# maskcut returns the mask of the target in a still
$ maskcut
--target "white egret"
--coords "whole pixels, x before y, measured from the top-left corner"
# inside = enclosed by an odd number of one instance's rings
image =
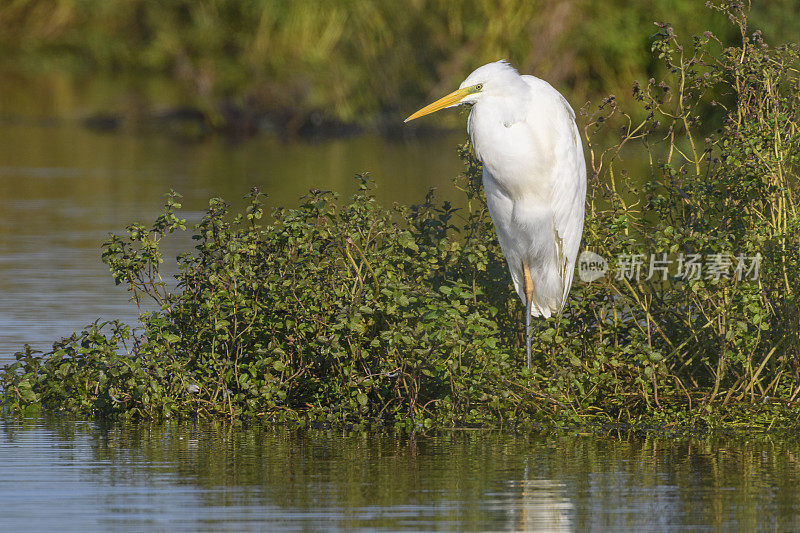
[[[476,157],[483,163],[483,185],[490,213],[517,292],[526,307],[526,336],[527,366],[531,368],[531,316],[549,317],[561,311],[570,288],[584,222],[586,186],[586,169],[581,139],[575,120],[575,114],[566,99],[547,82],[530,75],[521,75],[504,60],[481,66],[470,74],[457,90],[421,109],[407,118],[407,122],[444,108],[472,104],[467,127]]]

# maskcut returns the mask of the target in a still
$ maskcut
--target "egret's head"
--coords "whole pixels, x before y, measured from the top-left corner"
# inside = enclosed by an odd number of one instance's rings
[[[432,103],[409,116],[404,122],[408,122],[439,110],[464,104],[474,104],[487,94],[502,94],[506,88],[515,86],[522,80],[517,71],[503,60],[481,66],[470,74],[464,81],[457,90]]]

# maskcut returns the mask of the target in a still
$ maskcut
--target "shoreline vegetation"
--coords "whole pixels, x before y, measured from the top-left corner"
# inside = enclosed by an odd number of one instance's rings
[[[398,3],[369,0],[354,2],[290,2],[279,0],[248,2],[177,1],[166,3],[140,1],[62,0],[55,7],[50,0],[19,0],[0,7],[0,70],[28,78],[58,73],[57,88],[70,83],[82,88],[88,79],[125,79],[131,102],[121,108],[114,99],[83,118],[86,126],[104,131],[133,130],[158,131],[190,140],[216,134],[239,138],[265,133],[290,138],[318,139],[370,132],[392,137],[427,134],[431,124],[402,125],[402,119],[419,103],[442,95],[460,82],[463,75],[480,65],[505,58],[524,72],[548,80],[577,107],[615,92],[624,106],[638,113],[628,87],[633,79],[661,78],[669,70],[649,50],[653,20],[675,21],[678,34],[694,35],[710,29],[726,45],[741,39],[734,25],[696,0],[668,0],[640,3],[617,0],[601,3],[587,0],[553,3],[509,0],[499,9],[496,2],[423,0]],[[754,26],[762,29],[767,40],[777,45],[800,32],[792,0],[760,3],[750,16]],[[450,128],[462,127],[456,114],[436,121]],[[140,87],[154,80],[164,81],[158,89]]]
[[[466,170],[453,183],[465,196],[464,210],[437,200],[432,191],[420,205],[383,207],[375,201],[369,176],[359,175],[360,192],[346,201],[329,191],[312,190],[295,209],[278,208],[265,218],[261,191],[251,190],[247,209],[233,216],[222,199],[212,199],[207,213],[194,230],[195,249],[180,256],[176,292],[170,292],[159,272],[161,239],[185,228],[177,193],[169,194],[162,215],[150,226],[133,224],[104,243],[102,257],[117,282],[128,288],[136,305],[150,300],[156,310],[143,312],[136,332],[116,321],[93,325],[55,343],[47,354],[26,348],[0,372],[0,392],[4,408],[16,412],[60,411],[90,417],[159,419],[181,417],[403,428],[526,428],[604,424],[674,428],[795,428],[800,420],[800,217],[797,212],[800,159],[800,78],[797,45],[771,47],[747,25],[747,10],[739,3],[717,6],[741,38],[738,45],[726,46],[709,31],[691,40],[679,39],[670,24],[659,24],[650,45],[665,75],[636,83],[625,105],[612,96],[579,112],[590,164],[587,214],[582,247],[608,260],[610,272],[591,283],[575,280],[563,315],[534,323],[534,369],[525,369],[521,305],[511,287],[480,188],[480,167],[466,144],[461,151]],[[733,267],[716,277],[705,270],[696,278],[671,270],[662,276],[628,276],[615,260],[637,256],[667,258],[674,264],[688,257],[761,257],[757,275],[736,276]],[[645,180],[626,171],[626,153],[646,150],[652,163]]]

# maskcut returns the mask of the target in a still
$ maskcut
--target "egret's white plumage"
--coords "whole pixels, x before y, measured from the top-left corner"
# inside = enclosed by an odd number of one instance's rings
[[[583,227],[586,189],[586,170],[581,141],[572,108],[559,92],[546,82],[533,76],[521,75],[504,60],[482,66],[470,74],[457,90],[409,117],[408,121],[443,108],[464,104],[473,104],[468,121],[468,130],[476,156],[483,164],[483,184],[489,210],[517,292],[529,310],[528,323],[531,315],[549,317],[562,309],[570,288]],[[528,343],[528,363],[530,367],[530,337]],[[530,276],[530,282],[526,283],[526,266]]]

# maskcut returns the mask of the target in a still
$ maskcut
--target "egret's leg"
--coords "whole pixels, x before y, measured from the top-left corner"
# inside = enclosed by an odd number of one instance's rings
[[[532,365],[531,350],[531,303],[529,299],[526,308],[526,343],[527,363],[527,367],[529,371]]]
[[[526,298],[526,343],[527,367],[530,371],[532,365],[531,354],[531,315],[533,291],[533,283],[529,268],[526,261],[523,260],[524,287]]]

